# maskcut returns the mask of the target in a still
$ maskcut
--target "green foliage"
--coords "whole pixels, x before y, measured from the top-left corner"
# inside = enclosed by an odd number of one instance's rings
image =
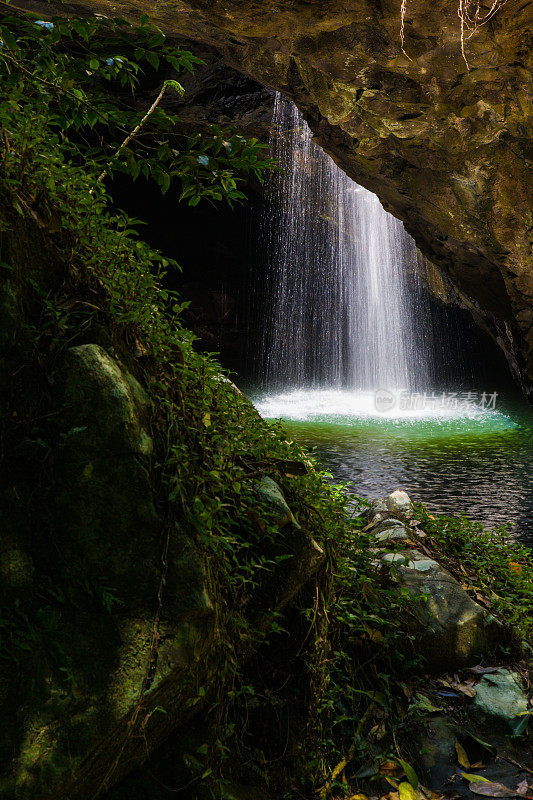
[[[215,360],[194,350],[194,336],[181,325],[180,315],[188,303],[164,287],[165,270],[178,266],[138,238],[136,221],[113,209],[100,176],[118,171],[155,180],[164,192],[179,184],[179,198],[189,203],[242,200],[239,177],[250,172],[259,177],[270,164],[258,143],[221,130],[183,140],[176,134],[178,119],[158,105],[126,147],[123,143],[149,111],[135,109],[135,91],[143,71],[192,69],[198,59],[169,43],[145,22],[134,30],[121,20],[55,20],[43,25],[27,19],[4,18],[0,23],[0,176],[21,219],[32,218],[48,235],[60,262],[67,265],[65,284],[51,291],[31,277],[27,291],[38,311],[28,322],[29,362],[43,365],[50,380],[64,350],[103,327],[152,397],[151,429],[156,447],[154,482],[171,537],[186,530],[200,546],[216,611],[217,646],[222,650],[219,692],[211,704],[212,738],[191,756],[192,769],[221,795],[220,786],[246,765],[249,779],[268,777],[267,757],[246,739],[249,715],[283,707],[300,714],[297,741],[291,741],[287,758],[295,791],[322,783],[336,790],[336,767],[344,759],[373,770],[383,755],[393,756],[390,734],[402,713],[402,680],[421,667],[410,651],[404,623],[410,601],[382,578],[373,563],[369,539],[357,504],[349,516],[344,487],[333,487],[279,425],[266,423],[224,375]],[[262,628],[252,623],[254,594],[288,556],[277,549],[281,532],[263,516],[253,482],[259,475],[270,475],[279,483],[299,524],[314,535],[328,558],[309,594],[302,592],[297,606],[304,609],[294,624],[302,644],[279,684],[297,675],[286,697],[281,689],[257,686],[257,673],[237,661],[237,654],[286,638],[286,620],[274,614]],[[507,620],[531,632],[530,554],[507,542],[504,533],[486,534],[476,524],[450,518],[434,519],[421,508],[418,516],[433,545],[448,561],[460,560]],[[120,600],[104,576],[74,586],[72,595],[51,585],[42,588],[42,618],[30,618],[21,604],[0,620],[3,643],[0,658],[20,660],[45,637],[44,651],[71,682],[76,679],[62,649],[59,622],[81,592],[110,615],[120,610]],[[28,419],[25,446],[48,453],[78,432],[74,427],[54,440],[53,421],[44,425]],[[301,460],[309,466],[306,474],[288,475],[281,464]],[[182,91],[178,82],[165,76],[167,91]],[[200,687],[197,703],[206,702],[206,688]],[[8,273],[11,265],[0,262],[0,268]]]
[[[155,180],[164,192],[177,183],[181,186],[181,198],[196,206],[202,197],[214,201],[241,201],[245,197],[237,184],[243,174],[253,173],[259,180],[264,169],[274,164],[262,154],[264,146],[254,139],[248,140],[237,134],[213,128],[207,136],[177,137],[179,117],[164,110],[160,103],[126,147],[125,142],[144,117],[138,110],[135,92],[143,75],[165,68],[166,72],[192,71],[201,61],[189,52],[171,44],[144,19],[140,26],[133,28],[124,20],[54,18],[47,22],[15,17],[3,17],[0,21],[0,126],[2,130],[4,169],[13,178],[23,179],[25,164],[41,162],[44,171],[51,160],[81,166],[96,176],[103,171],[110,176],[116,171],[126,172],[135,179],[140,175]],[[164,90],[182,93],[183,89],[177,80],[168,77],[164,82]],[[54,191],[51,175],[44,180],[43,190]]]
[[[493,530],[486,530],[482,524],[462,516],[433,515],[423,506],[417,506],[416,515],[430,539],[430,543],[449,568],[461,578],[474,598],[488,604],[514,632],[533,643],[533,587],[531,579],[533,564],[532,550],[510,537],[504,525]]]
[[[194,206],[200,199],[236,201],[242,198],[237,182],[242,173],[260,174],[270,163],[262,157],[260,144],[226,132],[192,136],[178,150],[168,133],[177,121],[158,107],[127,148],[120,145],[146,115],[130,107],[115,85],[132,93],[145,61],[154,70],[166,59],[176,69],[192,66],[190,54],[167,48],[163,35],[109,21],[53,20],[49,27],[11,17],[1,22],[0,75],[0,175],[21,218],[32,218],[48,235],[61,263],[68,265],[65,284],[51,291],[32,277],[27,290],[37,311],[28,322],[29,358],[43,367],[49,380],[65,349],[88,337],[97,326],[108,330],[115,348],[130,361],[132,348],[143,356],[133,371],[149,390],[153,402],[152,429],[156,447],[155,482],[171,536],[186,530],[201,546],[217,616],[217,644],[222,651],[221,695],[213,705],[213,749],[198,755],[202,775],[216,786],[235,770],[235,746],[240,737],[239,713],[258,698],[235,655],[285,634],[276,614],[264,626],[253,625],[250,605],[259,587],[288,556],[277,548],[281,532],[262,517],[253,480],[260,474],[271,475],[279,482],[296,517],[327,550],[332,569],[334,544],[345,536],[345,494],[331,487],[278,425],[267,424],[231,384],[211,357],[194,352],[192,334],[181,326],[180,313],[187,304],[163,286],[165,270],[178,266],[146,245],[136,234],[136,221],[113,209],[99,175],[123,169],[134,178],[154,176],[164,192],[178,178],[181,198]],[[64,442],[55,440],[54,421],[38,426],[30,416],[25,433],[39,449],[50,452]],[[78,588],[112,614],[118,609],[118,598],[102,575],[101,580]],[[314,696],[322,714],[329,714],[328,701],[320,699],[324,686],[315,683],[314,652],[307,667],[302,702]],[[306,475],[288,477],[279,463],[304,459],[309,465]],[[47,596],[44,605],[60,614],[72,604],[72,597]],[[311,628],[310,645],[319,628],[314,604],[304,625]],[[330,590],[325,584],[320,594],[322,607],[328,607]],[[58,669],[71,671],[69,662]]]

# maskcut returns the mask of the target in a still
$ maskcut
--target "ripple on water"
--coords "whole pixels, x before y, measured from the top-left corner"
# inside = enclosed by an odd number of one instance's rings
[[[336,481],[354,481],[354,492],[366,496],[378,496],[400,486],[435,510],[445,513],[462,513],[491,527],[508,524],[514,534],[529,544],[533,543],[533,411],[522,401],[513,401],[495,410],[482,409],[472,403],[457,409],[433,409],[400,411],[396,407],[384,413],[375,410],[374,393],[327,390],[297,390],[255,396],[254,403],[264,418],[283,418],[292,438],[314,451]]]

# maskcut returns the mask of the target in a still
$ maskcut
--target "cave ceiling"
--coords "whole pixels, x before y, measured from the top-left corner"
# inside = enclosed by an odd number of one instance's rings
[[[378,194],[385,208],[400,218],[421,249],[496,329],[528,394],[533,385],[533,233],[531,162],[533,1],[509,0],[464,42],[464,58],[456,0],[406,0],[403,53],[400,35],[400,1],[382,0],[161,0],[151,4],[141,1],[78,0],[77,5],[16,1],[12,4],[24,10],[97,13],[137,20],[143,12],[168,35],[188,38],[213,49],[231,67],[293,98],[308,120],[318,142],[354,180]]]

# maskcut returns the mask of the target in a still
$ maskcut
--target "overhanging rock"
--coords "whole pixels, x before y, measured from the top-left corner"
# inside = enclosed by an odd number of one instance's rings
[[[378,195],[386,208],[402,220],[423,252],[450,277],[461,293],[472,300],[503,348],[527,393],[533,390],[533,292],[531,183],[531,3],[508,0],[488,24],[481,26],[465,43],[466,62],[462,55],[456,4],[408,0],[405,24],[405,55],[400,43],[400,2],[376,5],[372,0],[355,0],[348,4],[340,0],[311,0],[288,3],[283,0],[185,0],[150,5],[143,1],[81,0],[75,5],[35,0],[17,0],[13,5],[44,14],[87,11],[137,20],[144,11],[169,35],[184,36],[216,49],[227,64],[292,97],[304,113],[319,142],[352,178]]]

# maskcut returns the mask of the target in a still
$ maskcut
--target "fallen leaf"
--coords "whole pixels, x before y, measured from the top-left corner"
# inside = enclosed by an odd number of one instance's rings
[[[441,711],[442,709],[433,704],[427,697],[419,693],[417,693],[414,700],[411,704],[409,708],[410,711],[418,710],[422,712],[433,713]]]
[[[419,800],[418,794],[411,784],[407,782],[402,782],[399,784],[398,791],[400,800]]]
[[[454,688],[471,698],[476,697],[476,691],[471,685],[463,683],[459,683],[454,686]]]
[[[486,783],[490,783],[490,780],[480,775],[460,772],[461,776],[466,780],[473,783],[482,782]]]
[[[380,630],[374,629],[369,628],[365,626],[365,631],[370,640],[379,643],[383,641],[384,637]]]
[[[512,797],[516,796],[516,792],[512,790],[500,783],[488,781],[481,783],[473,783],[469,784],[469,789],[475,794],[491,797],[501,798],[508,797]]]
[[[399,758],[398,757],[398,761],[404,771],[406,777],[410,785],[416,790],[419,783],[417,775],[415,771],[411,765],[407,762]]]
[[[523,569],[523,565],[517,562],[509,562],[509,571],[515,573],[519,575],[522,575]]]
[[[445,677],[437,679],[437,683],[448,688],[452,688],[452,680],[453,679],[448,676]]]
[[[399,764],[395,761],[385,761],[380,764],[380,770],[379,768],[380,773],[384,774],[389,773],[393,774],[395,773],[400,774],[400,768]]]
[[[398,789],[398,781],[397,781],[393,779],[388,776],[385,776],[385,779],[393,788]]]
[[[489,667],[485,667],[479,665],[469,668],[469,671],[479,675],[490,674],[498,671],[502,668],[495,666]]]
[[[524,778],[519,784],[516,790],[517,795],[527,795],[529,788],[528,783],[526,778]]]
[[[460,765],[466,768],[470,768],[471,764],[465,750],[458,740],[455,743],[455,748],[457,755],[458,761]]]
[[[494,755],[496,752],[496,748],[491,744],[485,741],[473,733],[472,731],[462,727],[462,730],[468,737],[472,739],[483,747],[489,753]]]

